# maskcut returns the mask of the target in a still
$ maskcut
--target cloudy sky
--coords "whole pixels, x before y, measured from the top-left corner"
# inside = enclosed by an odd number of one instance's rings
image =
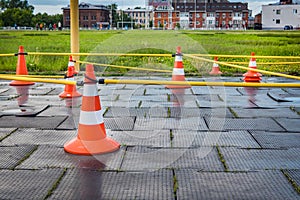
[[[46,12],[49,14],[53,14],[62,13],[62,12],[61,8],[66,6],[68,5],[70,1],[68,0],[29,0],[29,4],[33,5],[35,8],[35,13],[41,12],[42,13]],[[117,4],[119,8],[128,8],[128,7],[132,8],[137,6],[141,6],[144,7],[145,5],[145,1],[143,0],[79,0],[79,2],[86,2],[94,4],[100,4],[107,5],[112,3],[116,3]],[[268,0],[264,1],[254,0],[230,0],[230,2],[244,2],[244,3],[248,2],[248,6],[251,11],[252,9],[254,15],[260,12],[261,10],[261,5],[266,5],[270,3],[275,3],[280,1],[278,0]]]

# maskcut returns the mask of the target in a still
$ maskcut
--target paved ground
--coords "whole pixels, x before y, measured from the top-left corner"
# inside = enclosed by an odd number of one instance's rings
[[[276,88],[270,89],[207,87],[194,87],[182,90],[170,90],[162,86],[112,85],[98,86],[108,136],[116,140],[122,145],[119,151],[109,154],[93,156],[76,156],[64,152],[63,145],[75,137],[80,109],[81,99],[63,100],[58,97],[64,86],[37,83],[29,88],[8,86],[8,82],[0,82],[0,181],[0,199],[300,199],[300,181],[300,89]],[[265,82],[290,82],[290,80],[269,77]],[[238,78],[222,78],[222,81],[242,81]],[[194,81],[203,81],[203,79],[190,78]],[[212,78],[208,81],[220,81]],[[81,93],[83,88],[77,88]]]

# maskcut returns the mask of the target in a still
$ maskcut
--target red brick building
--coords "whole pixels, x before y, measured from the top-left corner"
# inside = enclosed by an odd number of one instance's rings
[[[109,26],[109,16],[110,12],[105,6],[101,5],[94,5],[87,3],[80,3],[79,6],[79,26],[82,28],[101,28],[99,29],[105,28]],[[63,8],[63,26],[67,28],[71,27],[70,26],[70,8],[69,6]]]
[[[183,2],[179,0],[178,1],[174,0],[171,6],[157,7],[154,11],[154,28],[159,28],[174,29],[175,27],[186,28],[197,28],[195,29],[204,28],[247,28],[248,24],[248,20],[249,12],[247,3],[220,1],[220,2],[209,3],[205,3],[201,0],[193,1],[193,3],[190,1]]]

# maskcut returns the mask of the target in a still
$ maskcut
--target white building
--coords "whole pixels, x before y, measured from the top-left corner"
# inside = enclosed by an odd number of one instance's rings
[[[134,25],[139,27],[142,28],[142,27],[148,29],[149,27],[149,23],[153,16],[153,14],[151,10],[145,9],[129,9],[122,11],[129,16],[133,21],[133,23]]]
[[[262,28],[265,29],[279,29],[283,30],[284,26],[287,25],[291,25],[295,28],[300,28],[300,5],[298,4],[286,4],[282,5],[278,4],[273,4],[271,5],[263,5],[262,8]]]

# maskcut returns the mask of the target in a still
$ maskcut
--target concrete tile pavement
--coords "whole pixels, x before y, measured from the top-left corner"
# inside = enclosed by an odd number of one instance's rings
[[[79,118],[81,99],[63,100],[57,97],[64,87],[51,84],[39,84],[26,88],[18,89],[8,85],[8,82],[0,82],[0,199],[300,199],[300,158],[299,149],[300,129],[299,116],[300,100],[300,88],[289,89],[283,88],[235,88],[213,87],[193,87],[174,93],[162,86],[130,85],[98,85],[107,134],[123,146],[116,152],[102,155],[88,156],[71,155],[64,151],[63,145],[77,135],[76,130]],[[270,78],[263,81],[284,82],[285,79]],[[223,81],[232,81],[227,76]],[[193,77],[193,81],[204,80]]]

